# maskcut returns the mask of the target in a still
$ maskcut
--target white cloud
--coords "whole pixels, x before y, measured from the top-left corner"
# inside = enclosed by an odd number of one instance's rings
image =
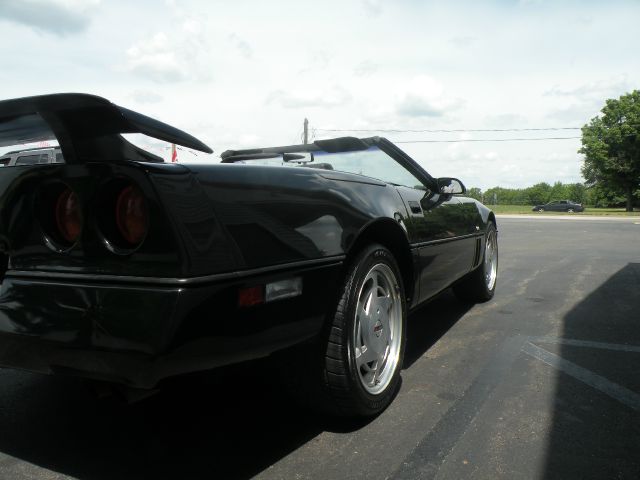
[[[453,45],[459,48],[464,48],[472,45],[477,40],[475,37],[469,36],[456,36],[449,39],[449,42]]]
[[[560,127],[579,127],[587,123],[592,118],[596,116],[604,104],[604,99],[601,99],[568,104],[568,105],[555,108],[546,115],[546,118],[554,122],[554,127],[558,122]]]
[[[348,103],[352,100],[352,95],[342,87],[335,86],[320,92],[312,93],[301,90],[286,91],[282,90],[277,90],[270,93],[266,101],[267,104],[276,104],[284,108],[290,109],[311,108],[328,108],[342,106]]]
[[[401,115],[412,117],[442,117],[446,112],[446,107],[442,103],[435,101],[427,96],[409,93],[403,96],[399,101],[397,105],[397,112]]]
[[[93,11],[99,4],[101,0],[21,0],[19,1],[6,1],[0,2],[0,20],[10,21],[31,27],[37,31],[50,33],[60,36],[79,33],[86,29],[90,22]]]
[[[378,16],[382,13],[382,9],[381,0],[361,0],[367,14],[374,16]]]
[[[245,59],[250,59],[253,55],[253,50],[250,44],[235,33],[229,34],[229,40],[232,44],[240,53]]]
[[[483,120],[483,125],[485,125],[489,128],[525,128],[528,124],[529,120],[525,115],[516,113],[498,113],[485,116]]]
[[[367,77],[375,73],[379,68],[378,64],[370,60],[366,60],[359,63],[354,69],[354,75],[361,77]]]
[[[315,76],[320,72],[324,72],[329,68],[331,60],[328,53],[322,50],[312,51],[309,55],[305,56],[306,65],[301,69],[299,70],[299,74],[305,74]]]
[[[127,63],[130,70],[152,79],[158,82],[172,82],[186,79],[185,65],[181,64],[181,60],[179,56],[169,43],[168,36],[164,33],[160,32],[153,35],[150,39],[136,43],[126,51],[128,59]]]
[[[564,86],[557,84],[545,92],[545,95],[560,97],[571,97],[575,99],[602,99],[611,96],[618,96],[632,90],[633,86],[626,76],[607,79],[599,79],[591,82]]]
[[[547,114],[545,118],[578,126],[585,124],[604,107],[606,99],[618,97],[634,89],[626,75],[617,77],[596,79],[589,82],[579,82],[573,81],[555,85],[544,92],[544,96],[554,99],[554,104]]]
[[[152,91],[148,90],[135,90],[130,96],[136,103],[143,104],[149,104],[158,103],[164,100],[162,96]]]
[[[521,7],[536,6],[543,4],[544,0],[519,0],[517,4]]]
[[[419,76],[410,81],[408,84],[399,87],[396,96],[396,111],[400,116],[415,117],[442,117],[461,107],[464,102],[460,99],[447,95],[441,83],[428,76]]]
[[[181,23],[181,28],[173,30],[170,35],[164,32],[159,32],[146,39],[138,41],[128,48],[126,52],[127,60],[126,64],[128,70],[159,83],[174,83],[186,80],[207,80],[211,77],[209,64],[206,60],[208,55],[208,45],[202,24],[195,19],[186,19]]]

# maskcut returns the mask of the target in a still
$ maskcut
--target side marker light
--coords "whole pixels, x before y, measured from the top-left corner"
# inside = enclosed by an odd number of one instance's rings
[[[238,307],[249,307],[284,299],[296,297],[302,294],[302,277],[295,277],[265,284],[242,288],[238,290]]]
[[[298,277],[267,283],[266,285],[265,292],[265,298],[266,302],[295,297],[302,294],[302,278]]]

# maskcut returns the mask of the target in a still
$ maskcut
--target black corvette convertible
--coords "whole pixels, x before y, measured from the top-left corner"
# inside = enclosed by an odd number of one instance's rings
[[[405,345],[407,312],[451,286],[463,301],[481,302],[493,298],[499,261],[495,215],[479,202],[463,196],[466,188],[455,178],[432,178],[420,165],[387,139],[343,137],[301,145],[223,152],[221,164],[170,164],[125,140],[121,133],[138,133],[205,152],[212,151],[197,139],[175,128],[91,95],[61,94],[0,101],[0,147],[44,140],[57,140],[65,162],[0,168],[0,365],[44,373],[72,375],[149,390],[168,377],[289,351],[304,352],[289,363],[299,374],[292,382],[324,410],[341,415],[372,415],[387,407],[397,389]]]

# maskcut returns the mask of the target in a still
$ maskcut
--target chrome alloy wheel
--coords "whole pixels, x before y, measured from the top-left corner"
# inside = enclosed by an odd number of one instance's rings
[[[352,347],[355,354],[355,362],[361,384],[367,392],[374,395],[384,391],[390,382],[398,366],[400,349],[402,341],[403,317],[402,304],[398,282],[391,268],[385,264],[380,263],[373,266],[367,274],[358,293],[352,341]]]
[[[485,280],[487,289],[492,290],[495,285],[497,277],[498,259],[498,248],[496,231],[492,229],[488,233],[486,240],[484,263]]]

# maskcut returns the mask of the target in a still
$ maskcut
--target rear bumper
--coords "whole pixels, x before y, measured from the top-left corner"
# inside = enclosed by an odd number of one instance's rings
[[[65,374],[120,383],[139,388],[152,388],[160,379],[179,374],[207,369],[261,357],[308,339],[319,333],[329,306],[333,305],[334,291],[327,285],[336,285],[341,271],[341,261],[193,286],[167,286],[96,282],[92,278],[68,280],[21,278],[8,272],[0,289],[0,366],[22,369],[42,373]],[[237,288],[288,278],[299,275],[303,280],[302,296],[248,308],[237,308]]]

